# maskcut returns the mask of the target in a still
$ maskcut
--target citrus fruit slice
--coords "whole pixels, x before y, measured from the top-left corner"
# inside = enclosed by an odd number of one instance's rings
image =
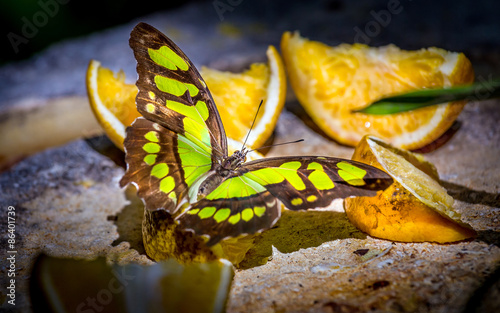
[[[366,163],[385,171],[394,178],[394,183],[384,191],[379,191],[375,197],[362,197],[345,199],[345,210],[350,221],[361,230],[372,236],[396,241],[415,242],[429,241],[442,243],[463,240],[474,236],[475,232],[466,224],[462,222],[460,214],[454,210],[453,205],[454,200],[438,182],[438,175],[433,165],[425,160],[420,155],[396,148],[374,137],[365,136],[356,147],[352,159]]]
[[[286,92],[286,80],[284,67],[280,55],[274,47],[270,46],[267,51],[268,64],[253,63],[248,71],[241,73],[222,72],[204,67],[200,72],[211,92],[221,117],[228,138],[243,142],[246,136],[254,118],[261,100],[263,100],[263,104],[260,110],[255,124],[246,144],[249,148],[256,148],[262,145],[272,134],[284,105]],[[125,128],[131,124],[135,118],[140,116],[136,109],[135,98],[138,91],[135,85],[125,83],[125,76],[123,72],[114,75],[112,71],[101,66],[100,62],[92,60],[89,65],[86,78],[87,89],[91,107],[98,121],[114,144],[123,150],[123,143],[125,136]]]
[[[226,305],[234,275],[233,266],[226,260],[201,263],[181,264],[172,259],[150,265],[129,264],[121,265],[114,264],[109,265],[103,257],[92,260],[78,260],[67,258],[57,258],[42,254],[37,259],[34,265],[30,281],[31,299],[39,312],[71,312],[75,311],[104,312],[225,312]],[[82,299],[81,294],[89,295],[86,300]]]
[[[116,75],[109,69],[101,66],[100,62],[91,59],[88,67],[86,79],[87,90],[91,108],[96,118],[112,142],[123,151],[123,143],[125,136],[125,129],[140,115],[136,108],[135,100],[138,90],[135,85],[125,83],[125,75],[123,71],[118,72]]]
[[[342,144],[355,146],[364,135],[369,134],[379,137],[395,146],[407,149],[417,149],[429,144],[440,136],[450,127],[465,105],[465,101],[459,101],[397,114],[378,116],[351,112],[365,107],[382,97],[418,89],[446,87],[471,83],[475,79],[470,61],[461,53],[450,52],[436,48],[423,49],[416,51],[404,51],[393,45],[378,48],[374,48],[359,44],[350,45],[344,44],[334,47],[300,37],[298,33],[284,32],[280,46],[291,84],[299,101],[316,124],[327,134]]]
[[[271,136],[284,105],[286,93],[286,77],[283,63],[279,54],[274,46],[269,46],[267,52],[268,64],[256,63],[251,65],[250,69],[242,73],[223,72],[203,67],[200,72],[212,94],[222,120],[227,136],[243,143],[262,99],[263,103],[258,115],[254,126],[246,143],[247,146],[254,148],[260,147]]]

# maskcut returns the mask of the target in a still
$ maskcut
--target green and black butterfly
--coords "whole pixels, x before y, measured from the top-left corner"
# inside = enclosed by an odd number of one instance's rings
[[[120,183],[123,187],[130,183],[135,184],[147,210],[164,210],[176,218],[181,227],[209,237],[207,245],[212,245],[227,237],[256,233],[274,225],[280,217],[281,203],[290,210],[305,210],[311,208],[328,206],[334,199],[355,196],[372,196],[392,183],[390,176],[380,170],[365,164],[337,158],[309,156],[280,157],[261,159],[245,163],[247,148],[228,156],[226,135],[214,101],[202,77],[189,59],[170,39],[148,24],[140,23],[132,31],[130,41],[137,62],[138,82],[137,109],[144,116],[139,118],[127,129],[125,143],[127,170]]]

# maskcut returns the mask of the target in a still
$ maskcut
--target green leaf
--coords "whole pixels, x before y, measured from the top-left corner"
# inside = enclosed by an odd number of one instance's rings
[[[489,81],[484,81],[469,85],[440,89],[424,89],[381,99],[362,109],[353,111],[354,112],[378,115],[392,114],[409,111],[433,105],[445,103],[452,101],[464,100],[477,101],[500,97],[500,80],[494,80],[490,79]]]

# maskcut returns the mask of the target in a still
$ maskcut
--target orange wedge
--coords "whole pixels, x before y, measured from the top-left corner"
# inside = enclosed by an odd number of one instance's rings
[[[247,134],[258,108],[259,103],[263,99],[263,104],[260,110],[254,127],[247,142],[247,146],[251,148],[259,147],[271,136],[284,105],[286,92],[286,80],[284,67],[280,55],[274,47],[270,46],[267,51],[268,64],[252,64],[249,70],[242,73],[235,73],[223,72],[203,67],[201,73],[213,96],[219,112],[228,138],[242,142]],[[125,135],[125,128],[131,124],[136,117],[140,116],[136,109],[135,100],[137,88],[134,84],[125,84],[125,76],[122,71],[115,75],[111,70],[101,67],[100,62],[92,60],[89,65],[87,72],[87,89],[91,107],[98,121],[114,144],[123,150],[123,143]]]
[[[261,146],[271,136],[284,105],[286,93],[286,79],[284,66],[280,56],[275,47],[269,46],[267,52],[268,64],[255,63],[251,65],[250,69],[242,73],[235,73],[223,72],[203,67],[200,72],[212,94],[222,120],[226,132],[229,137],[238,141],[243,142],[248,132],[257,111],[259,103],[263,99],[263,103],[254,126],[247,141],[247,146],[254,148]]]
[[[123,151],[123,143],[125,136],[125,130],[137,117],[141,116],[137,110],[135,104],[135,98],[138,91],[135,85],[125,83],[125,75],[123,71],[118,72],[116,75],[109,69],[101,66],[100,62],[91,59],[88,67],[86,79],[87,90],[91,108],[96,118],[112,142]]]
[[[290,81],[297,98],[314,121],[324,132],[342,144],[355,146],[364,135],[369,134],[379,137],[397,147],[408,149],[415,149],[423,147],[438,138],[450,127],[464,107],[465,100],[392,115],[378,116],[351,112],[360,109],[385,96],[426,88],[435,88],[467,84],[471,83],[474,78],[473,70],[470,61],[461,53],[450,52],[436,48],[423,49],[416,51],[404,51],[393,45],[375,48],[360,44],[349,45],[345,44],[333,47],[303,38],[297,33],[285,32],[280,45]]]
[[[437,172],[432,164],[424,160],[422,156],[392,146],[374,137],[365,136],[356,147],[352,159],[366,163],[385,171],[394,178],[394,183],[384,191],[379,191],[375,197],[361,197],[344,199],[345,208],[348,218],[355,226],[372,236],[396,241],[411,242],[422,242],[427,241],[443,243],[459,241],[475,236],[475,231],[468,225],[462,222],[460,214],[454,210],[453,205],[454,200],[438,182],[439,178]]]

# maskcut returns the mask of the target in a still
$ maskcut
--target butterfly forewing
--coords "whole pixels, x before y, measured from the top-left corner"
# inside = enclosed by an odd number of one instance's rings
[[[392,178],[384,172],[369,165],[358,162],[343,159],[326,157],[303,156],[299,157],[289,157],[269,158],[250,162],[244,165],[241,171],[243,177],[247,177],[261,184],[283,203],[290,210],[305,210],[310,208],[323,207],[330,205],[333,200],[355,196],[374,196],[378,190],[387,188],[392,182]]]
[[[180,204],[186,201],[190,188],[220,161],[227,156],[227,142],[221,120],[205,83],[192,63],[173,42],[156,29],[144,23],[139,23],[131,33],[130,45],[137,60],[138,79],[137,84],[139,91],[136,99],[137,109],[147,119],[139,119],[128,129],[124,145],[126,152],[127,171],[120,184],[134,183],[138,188],[138,193],[149,210],[164,209],[171,213],[176,212]]]
[[[185,136],[213,156],[214,161],[224,158],[227,154],[227,142],[222,123],[215,105],[206,84],[193,64],[180,49],[168,38],[153,27],[144,23],[139,23],[132,32],[129,43],[137,60],[137,71],[139,76],[136,84],[139,90],[136,101],[138,111],[145,117],[177,133]]]

